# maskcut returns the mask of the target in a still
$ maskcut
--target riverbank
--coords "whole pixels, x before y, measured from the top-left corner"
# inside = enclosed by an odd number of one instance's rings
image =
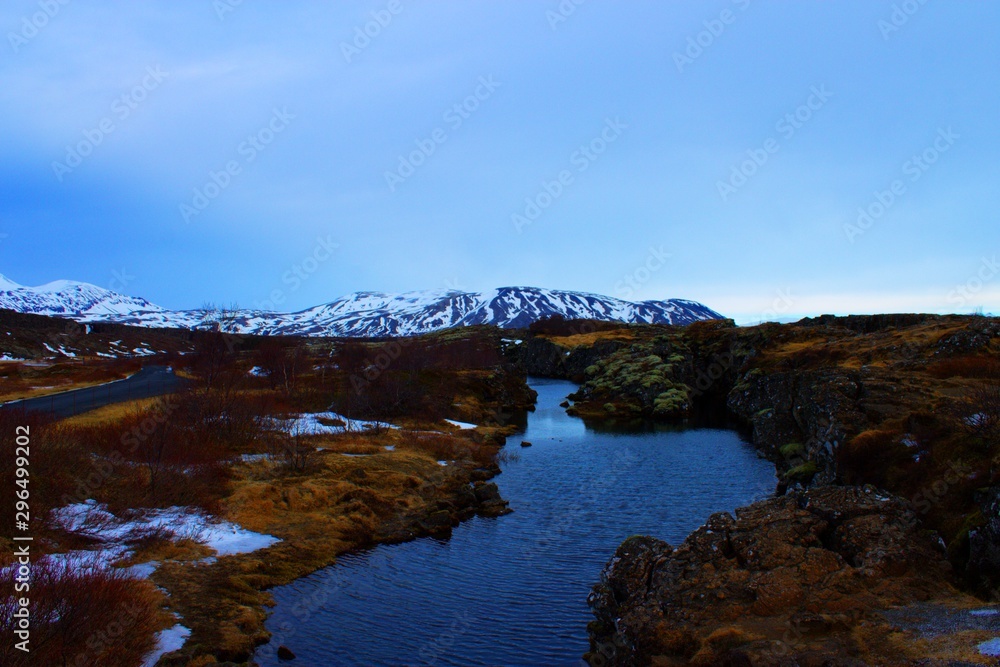
[[[726,549],[726,562],[741,578],[740,594],[752,601],[788,593],[793,609],[823,614],[825,604],[809,604],[839,584],[837,572],[859,572],[871,549],[898,540],[903,552],[936,554],[926,562],[943,563],[936,602],[963,610],[996,596],[1000,556],[995,548],[1000,528],[994,517],[1000,502],[1000,471],[993,462],[1000,449],[998,320],[992,318],[918,315],[822,317],[793,324],[739,328],[726,321],[696,324],[686,328],[590,326],[582,322],[536,327],[518,352],[529,371],[576,379],[583,384],[568,409],[583,416],[653,417],[682,422],[705,410],[737,416],[751,431],[755,447],[778,465],[782,478],[777,490],[807,504],[811,488],[870,488],[902,505],[915,528],[900,535],[879,521],[870,521],[870,533],[846,555],[830,542],[836,521],[814,532],[804,507],[783,516],[793,535],[814,535],[816,556],[827,563],[825,577],[797,581],[795,556],[774,543],[773,579],[752,577],[736,549]],[[710,640],[726,617],[726,603],[692,608],[692,621],[673,643],[659,636],[669,619],[632,624],[599,622],[592,627],[592,664],[690,664],[699,653],[711,665],[732,651],[732,664],[780,664],[751,649],[755,642],[783,642],[783,612],[748,603],[738,630]],[[872,602],[861,589],[843,605],[866,612],[843,618],[840,630],[819,622],[801,655],[792,647],[783,659],[854,661],[874,660],[874,664],[913,664],[920,650],[895,652],[894,662],[879,662],[894,649],[865,639],[871,613],[920,598],[920,581],[904,574],[891,580],[900,595]],[[606,570],[603,584],[617,591],[611,604],[599,585],[593,599],[598,617],[643,615],[641,598],[685,610],[690,606],[668,587],[633,597],[617,589],[619,572],[635,569],[655,578],[682,568],[720,570],[711,553],[700,553],[696,534],[678,550],[661,545],[652,560],[629,548]],[[977,664],[989,661],[966,636],[938,636],[938,642],[952,647],[937,657]],[[832,502],[833,517],[854,513],[845,495]],[[773,514],[775,508],[764,503],[740,510],[744,515]],[[892,631],[919,646],[916,631],[898,623]],[[811,595],[800,598],[794,592],[804,585]],[[721,529],[727,541],[733,528]]]
[[[431,535],[446,536],[455,525],[474,516],[496,516],[508,510],[491,479],[500,469],[489,462],[500,448],[495,441],[506,429],[487,427],[430,434],[394,428],[381,433],[310,438],[309,445],[322,449],[311,469],[300,474],[284,474],[268,461],[260,460],[241,466],[231,484],[231,493],[223,502],[222,517],[248,529],[282,540],[263,550],[218,559],[207,563],[172,561],[159,566],[151,580],[169,593],[170,607],[193,632],[183,648],[160,664],[209,664],[213,661],[247,662],[257,646],[272,640],[265,628],[266,609],[274,603],[268,590],[335,563],[341,555],[382,543],[393,543]],[[440,459],[446,449],[450,458]]]
[[[276,604],[266,625],[276,637],[253,656],[264,667],[283,665],[274,654],[274,641],[284,641],[305,664],[390,666],[404,664],[577,666],[588,645],[586,627],[591,616],[585,601],[591,584],[618,543],[632,533],[653,530],[668,539],[682,539],[715,511],[729,510],[772,492],[775,482],[773,465],[759,457],[737,433],[727,429],[629,428],[590,428],[558,406],[577,386],[567,381],[528,378],[538,395],[535,411],[529,413],[525,429],[509,437],[501,463],[504,472],[494,479],[514,513],[495,519],[477,517],[458,526],[447,540],[424,539],[391,546],[380,546],[340,559],[338,564],[271,591]]]

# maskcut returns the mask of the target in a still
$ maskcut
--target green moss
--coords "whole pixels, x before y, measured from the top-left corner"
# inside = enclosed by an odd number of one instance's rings
[[[786,482],[791,483],[799,482],[805,484],[811,481],[814,476],[819,472],[819,466],[813,461],[807,461],[806,463],[792,468],[785,473],[784,478]]]
[[[668,416],[686,410],[688,406],[689,398],[686,388],[676,386],[658,395],[654,401],[653,410],[655,415],[660,416]]]
[[[608,403],[604,404],[603,409],[607,412],[608,412],[612,413],[616,411],[616,406],[611,403]]]
[[[805,446],[797,442],[792,442],[786,444],[779,448],[781,455],[787,460],[804,457],[805,453]]]

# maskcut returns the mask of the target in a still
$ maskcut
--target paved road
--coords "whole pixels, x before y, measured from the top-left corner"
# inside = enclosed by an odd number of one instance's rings
[[[176,376],[169,367],[160,365],[148,365],[127,379],[88,388],[69,391],[36,398],[10,402],[0,405],[0,409],[11,408],[32,411],[47,412],[58,418],[66,418],[112,404],[133,400],[154,397],[176,392],[189,382]]]

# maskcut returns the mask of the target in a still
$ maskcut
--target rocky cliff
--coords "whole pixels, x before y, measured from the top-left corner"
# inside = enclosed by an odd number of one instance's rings
[[[716,516],[678,550],[650,538],[636,538],[623,545],[591,600],[598,620],[592,629],[592,664],[868,664],[937,664],[908,662],[920,653],[894,647],[868,648],[872,614],[879,609],[935,598],[960,607],[973,604],[964,589],[985,599],[1000,598],[1000,520],[1000,418],[1000,322],[994,318],[920,315],[819,317],[794,324],[739,328],[726,321],[698,323],[687,327],[632,326],[600,331],[575,330],[566,335],[535,333],[518,350],[529,373],[566,377],[582,383],[569,410],[585,416],[655,418],[683,421],[702,409],[733,415],[747,425],[758,450],[777,464],[781,478],[776,499],[741,511],[735,519]],[[805,649],[775,647],[777,628],[803,626],[810,627]],[[958,661],[940,664],[983,664],[965,638],[939,657]],[[759,535],[752,554],[770,553],[763,565],[722,535]],[[913,571],[918,563],[933,564],[928,577]],[[736,631],[725,624],[745,616]],[[781,609],[767,607],[771,599],[781,600]]]
[[[621,666],[654,665],[753,666],[776,665],[944,665],[961,653],[975,654],[975,646],[992,638],[1000,628],[951,622],[919,639],[906,633],[912,627],[885,614],[927,605],[965,610],[969,620],[996,612],[971,596],[959,592],[952,584],[951,567],[939,542],[920,528],[917,516],[906,502],[868,488],[830,486],[764,501],[730,514],[716,514],[677,548],[650,537],[631,537],[616,551],[589,600],[597,619],[591,624],[592,650],[587,657],[591,665]]]

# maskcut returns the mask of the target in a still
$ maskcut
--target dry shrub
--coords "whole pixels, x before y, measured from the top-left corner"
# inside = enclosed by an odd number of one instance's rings
[[[0,483],[9,495],[10,503],[0,515],[0,534],[8,536],[14,534],[14,490],[23,490],[21,486],[16,486],[18,455],[24,455],[16,449],[16,439],[19,434],[18,427],[27,427],[29,436],[27,471],[31,472],[26,486],[29,493],[30,515],[33,523],[41,521],[52,509],[62,505],[61,496],[75,484],[75,475],[87,465],[87,458],[72,437],[45,415],[7,408],[0,410],[0,442],[5,450],[0,459]]]
[[[414,434],[412,438],[408,441],[411,446],[432,456],[437,460],[472,460],[482,465],[486,465],[492,462],[496,453],[496,448],[477,443],[463,437],[452,436],[445,434]]]
[[[155,632],[159,628],[161,596],[152,584],[129,576],[122,570],[111,568],[83,568],[45,560],[33,565],[30,593],[30,654],[17,650],[12,639],[17,625],[13,615],[17,608],[15,597],[6,591],[0,602],[0,633],[5,638],[0,644],[0,663],[8,667],[55,665],[70,667],[98,665],[110,667],[134,667],[155,647]],[[12,578],[4,575],[5,583]]]
[[[255,438],[262,428],[233,402],[234,412],[213,412],[221,406],[196,394],[179,394],[167,397],[149,406],[139,407],[118,420],[92,425],[73,426],[65,429],[79,443],[81,451],[91,455],[90,460],[76,470],[77,480],[65,487],[66,496],[76,501],[93,498],[106,502],[113,510],[137,506],[164,507],[175,505],[193,505],[212,511],[224,491],[228,474],[227,460],[232,443]]]
[[[956,357],[935,362],[928,367],[928,372],[933,376],[940,379],[946,379],[955,377],[981,379],[1000,378],[1000,360],[993,356],[975,355]]]

